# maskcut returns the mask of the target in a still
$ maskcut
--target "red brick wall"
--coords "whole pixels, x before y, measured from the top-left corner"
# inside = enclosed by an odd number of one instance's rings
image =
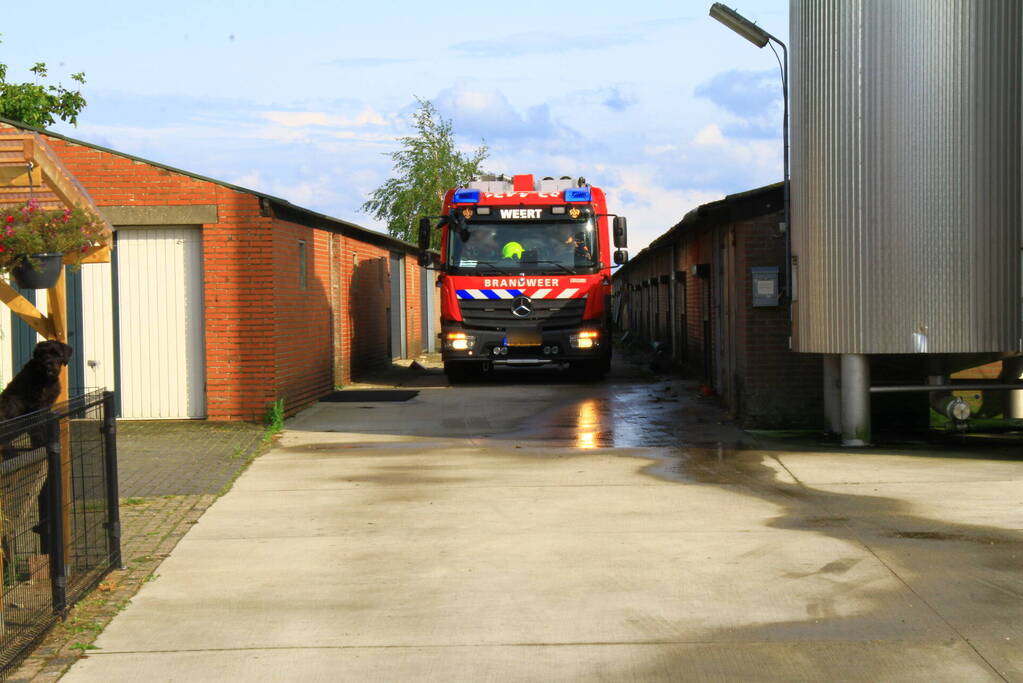
[[[212,200],[195,203],[217,203],[219,223],[203,225],[203,255],[208,417],[215,420],[258,420],[264,416],[268,404],[276,399],[274,365],[274,321],[271,312],[273,276],[272,220],[261,216],[257,199],[253,196],[227,190],[209,183],[201,183],[215,188]]]
[[[418,356],[423,352],[424,344],[422,337],[422,302],[421,271],[416,256],[412,254],[406,254],[404,261],[404,275],[406,283],[406,301],[405,305],[406,321],[406,341],[407,355],[412,358]]]
[[[347,384],[370,371],[386,367],[390,362],[388,309],[389,303],[389,290],[388,269],[389,250],[340,235],[337,239],[339,246],[338,255],[340,284],[339,289],[337,328],[345,352],[341,365],[341,373],[337,383]]]
[[[706,368],[707,341],[705,331],[709,331],[713,336],[713,325],[714,309],[708,302],[712,287],[712,279],[693,274],[693,268],[698,265],[712,263],[712,236],[707,233],[686,237],[676,248],[680,269],[687,274],[686,302],[687,352],[685,364],[690,371],[709,379]]]
[[[275,387],[277,396],[283,398],[287,413],[318,399],[333,389],[333,343],[331,293],[331,247],[332,235],[328,232],[281,221],[275,221],[273,234],[274,274],[273,297],[270,311],[274,320]],[[300,242],[305,242],[306,271],[305,288],[300,281]]]
[[[389,249],[354,238],[261,215],[259,197],[143,162],[57,138],[46,137],[49,144],[100,206],[217,205],[218,223],[203,225],[203,253],[208,417],[219,420],[261,420],[271,402],[282,397],[289,415],[330,391],[333,387],[390,364],[389,330]],[[405,256],[408,355],[418,355],[421,349],[420,272],[413,253]],[[298,241],[306,241],[307,287],[303,290],[299,283]],[[0,133],[18,133],[17,129],[0,125]]]
[[[753,308],[751,268],[758,266],[781,266],[784,262],[784,244],[776,229],[781,214],[773,213],[748,220],[713,224],[708,226],[694,225],[676,240],[674,262],[670,260],[671,246],[641,253],[623,274],[616,275],[616,286],[628,300],[633,333],[643,342],[654,341],[653,335],[668,336],[662,320],[660,333],[652,319],[651,305],[657,300],[660,316],[670,315],[668,288],[655,284],[634,289],[630,286],[680,270],[686,273],[686,370],[710,383],[729,400],[732,411],[745,426],[780,427],[821,425],[822,385],[820,358],[813,354],[796,354],[788,349],[790,325],[787,306]],[[714,318],[726,302],[714,303],[713,289],[722,256],[714,246],[716,235],[734,232],[735,268],[725,275],[731,283],[734,330],[727,339],[715,339]],[[731,355],[733,372],[723,379],[727,386],[718,386],[718,368],[714,367],[718,354]],[[696,264],[710,264],[711,278],[697,277],[692,269]],[[709,344],[712,352],[709,373],[705,354]],[[710,340],[704,322],[709,315]],[[655,300],[653,291],[661,295]]]
[[[84,185],[98,206],[218,205],[218,223],[203,225],[203,254],[208,418],[258,420],[275,397],[274,346],[275,321],[268,308],[273,302],[273,220],[261,215],[258,197],[132,159],[54,138],[47,140],[69,170]]]
[[[787,307],[753,307],[751,267],[780,266],[784,263],[784,243],[777,230],[780,213],[736,224],[736,274],[741,300],[736,308],[736,370],[741,387],[736,410],[745,424],[775,427],[812,426],[821,425],[823,400],[821,360],[819,355],[793,353],[789,347],[790,323]],[[785,277],[780,269],[779,278]]]

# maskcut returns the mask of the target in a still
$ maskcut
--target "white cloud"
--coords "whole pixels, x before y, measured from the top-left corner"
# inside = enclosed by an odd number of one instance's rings
[[[712,123],[707,125],[698,131],[693,140],[694,144],[704,146],[717,146],[725,144],[725,139],[720,128],[717,124]]]
[[[475,88],[465,85],[457,85],[440,92],[433,101],[441,115],[452,120],[455,132],[464,137],[481,138],[489,142],[502,139],[549,139],[569,134],[569,130],[554,121],[548,104],[533,105],[520,112],[501,91]]]
[[[658,182],[649,168],[631,167],[620,171],[618,183],[603,187],[608,196],[609,210],[627,216],[629,224],[629,245],[631,253],[637,253],[679,221],[690,210],[702,204],[723,198],[723,193],[693,188],[671,189]]]
[[[367,107],[353,118],[349,118],[330,114],[320,111],[267,111],[262,113],[263,117],[273,122],[284,126],[293,127],[322,126],[345,127],[386,126],[390,123],[372,108]]]
[[[504,36],[492,35],[484,40],[474,40],[451,45],[452,50],[474,58],[508,58],[534,54],[552,54],[583,50],[606,50],[611,47],[630,43],[643,39],[641,34],[625,31],[620,27],[613,31],[585,34],[576,33],[569,39],[560,34],[537,31],[527,32]]]
[[[643,149],[644,154],[651,155],[656,155],[678,151],[678,146],[673,144],[651,144],[649,145],[645,145]]]
[[[253,170],[249,172],[229,179],[226,182],[236,186],[252,190],[263,191],[264,182],[261,175],[258,171]]]

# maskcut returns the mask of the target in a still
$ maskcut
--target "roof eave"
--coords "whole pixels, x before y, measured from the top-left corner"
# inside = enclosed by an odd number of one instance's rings
[[[194,179],[215,184],[228,189],[257,197],[270,203],[275,208],[275,214],[282,219],[302,225],[344,234],[380,244],[400,248],[406,251],[419,250],[416,246],[404,241],[353,223],[304,208],[278,197],[185,170],[71,137],[45,129],[0,117],[0,122],[20,129],[32,131],[43,135],[111,154],[159,168]],[[287,214],[293,218],[286,219],[282,214]]]

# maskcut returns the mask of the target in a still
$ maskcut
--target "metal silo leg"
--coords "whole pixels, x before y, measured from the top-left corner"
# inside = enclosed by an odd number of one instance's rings
[[[871,437],[870,410],[870,373],[868,357],[862,354],[841,354],[841,401],[842,445],[848,447],[863,447],[869,445]]]
[[[1012,419],[1023,419],[1023,389],[1010,391],[1006,407],[1006,411],[1004,417]],[[1003,361],[1009,381],[1023,380],[1023,357],[1016,357]]]
[[[827,429],[830,434],[837,435],[842,435],[841,371],[840,356],[836,354],[823,354],[823,387],[824,409],[827,422]]]

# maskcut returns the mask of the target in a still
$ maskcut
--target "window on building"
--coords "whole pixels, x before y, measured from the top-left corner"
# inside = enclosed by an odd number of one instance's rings
[[[300,289],[305,290],[308,284],[307,277],[307,245],[305,241],[299,239],[298,244],[298,270],[299,280],[298,282]]]

